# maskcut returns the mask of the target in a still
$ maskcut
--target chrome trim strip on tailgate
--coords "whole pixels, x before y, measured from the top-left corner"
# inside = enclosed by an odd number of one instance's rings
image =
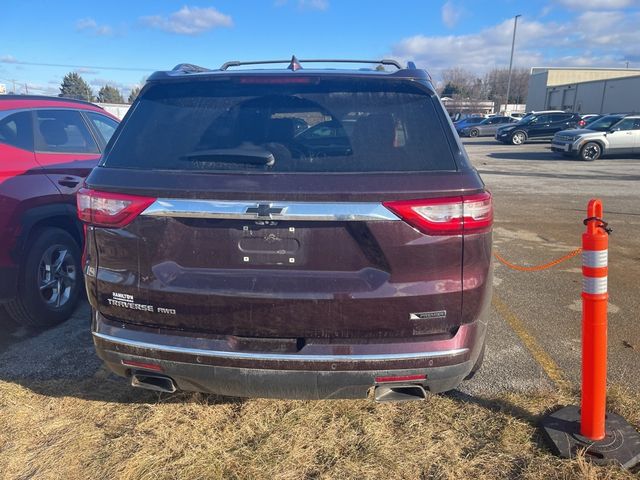
[[[405,353],[373,354],[318,355],[260,353],[254,353],[227,351],[218,351],[195,348],[153,344],[136,340],[124,339],[101,333],[93,332],[93,336],[105,341],[130,347],[172,353],[176,353],[228,359],[237,359],[283,361],[326,362],[361,361],[378,361],[411,360],[456,356],[468,353],[469,348],[462,348],[440,351]]]
[[[301,202],[237,201],[183,199],[175,199],[159,198],[140,214],[151,216],[189,218],[235,219],[250,220],[267,220],[326,221],[399,221],[399,217],[379,203],[347,202]]]

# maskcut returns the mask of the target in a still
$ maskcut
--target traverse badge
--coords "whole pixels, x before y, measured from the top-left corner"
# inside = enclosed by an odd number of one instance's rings
[[[410,320],[420,320],[437,319],[446,318],[446,310],[438,310],[440,311],[420,312],[410,313]]]

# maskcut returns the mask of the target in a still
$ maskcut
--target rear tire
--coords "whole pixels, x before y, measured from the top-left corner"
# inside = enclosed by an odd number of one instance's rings
[[[527,138],[526,134],[522,131],[517,131],[512,134],[511,139],[511,143],[514,145],[521,145],[525,143]]]
[[[80,260],[80,248],[71,235],[59,228],[43,228],[33,232],[26,249],[18,282],[18,296],[6,304],[5,309],[15,322],[22,325],[41,328],[53,326],[69,318],[76,308],[82,289],[82,278]]]
[[[584,161],[592,161],[596,160],[600,157],[602,153],[602,149],[598,143],[594,142],[589,142],[583,146],[580,151],[580,159]]]
[[[479,136],[479,131],[477,129],[473,129],[469,132],[469,136],[474,138]]]

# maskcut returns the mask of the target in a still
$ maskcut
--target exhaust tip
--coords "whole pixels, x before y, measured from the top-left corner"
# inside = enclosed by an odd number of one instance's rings
[[[177,390],[175,384],[172,379],[166,376],[146,373],[134,373],[131,377],[131,384],[133,387],[168,393],[173,393]]]
[[[374,395],[375,401],[380,403],[387,402],[401,402],[421,400],[426,400],[426,391],[421,385],[413,384],[408,385],[379,385],[375,387]]]

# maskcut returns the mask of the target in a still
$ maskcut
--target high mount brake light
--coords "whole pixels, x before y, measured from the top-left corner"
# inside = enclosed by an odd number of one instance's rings
[[[244,84],[304,84],[317,83],[317,80],[313,79],[310,77],[286,76],[257,76],[255,77],[249,76],[247,77],[242,77],[239,79],[239,83]]]
[[[490,230],[493,220],[493,211],[491,193],[486,192],[474,195],[414,200],[383,202],[384,206],[396,214],[406,222],[422,232],[431,235],[454,235],[486,232]]]
[[[77,195],[77,202],[78,216],[80,220],[91,225],[115,228],[119,228],[124,227],[156,200],[155,198],[98,191],[82,188]]]

